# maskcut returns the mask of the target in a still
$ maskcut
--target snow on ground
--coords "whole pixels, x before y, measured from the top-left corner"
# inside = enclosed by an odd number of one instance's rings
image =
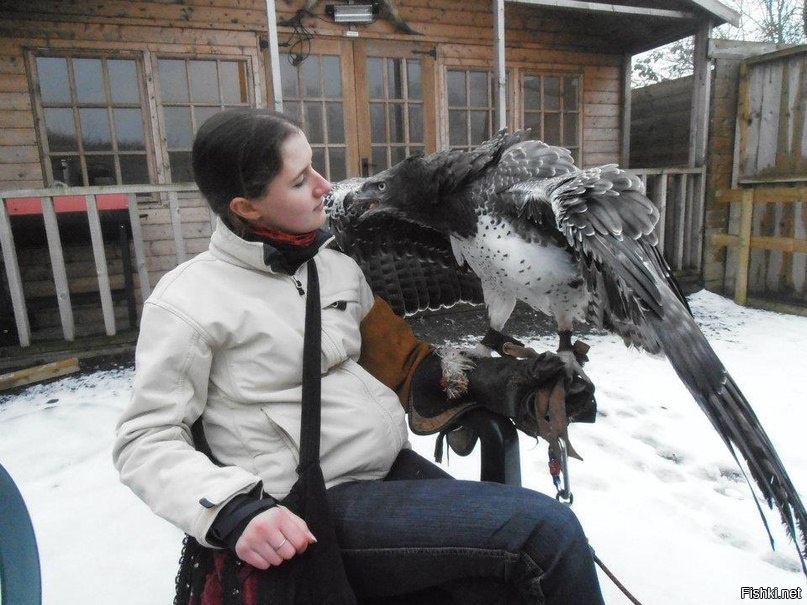
[[[615,337],[596,334],[585,337],[592,348],[586,370],[596,385],[600,414],[595,425],[572,425],[571,441],[586,461],[569,461],[575,508],[597,553],[616,575],[645,605],[742,604],[741,587],[806,588],[793,546],[774,513],[765,509],[778,546],[772,551],[750,491],[732,457],[666,361],[624,347]],[[129,396],[133,371],[122,368],[69,377],[0,397],[0,460],[17,482],[28,505],[39,543],[45,605],[82,605],[100,603],[123,605],[159,605],[171,602],[182,533],[154,515],[119,482],[110,461],[114,425]],[[741,308],[716,295],[702,291],[690,298],[696,319],[756,411],[800,493],[807,494],[807,453],[801,436],[807,423],[807,394],[804,344],[807,340],[807,318]],[[546,445],[521,435],[522,480],[525,486],[551,494],[555,493],[546,465]],[[450,453],[446,469],[459,478],[478,478],[479,459],[477,450],[465,459]],[[628,603],[608,578],[600,574],[606,600],[613,605]],[[414,449],[430,458],[435,438],[412,436]],[[537,349],[554,348],[554,338],[519,334]],[[765,598],[753,603],[774,603]]]

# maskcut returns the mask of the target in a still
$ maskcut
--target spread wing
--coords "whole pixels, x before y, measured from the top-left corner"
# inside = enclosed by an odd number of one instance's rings
[[[349,203],[345,203],[351,193],[357,190],[365,179],[355,178],[335,183],[332,191],[325,199],[328,222],[327,227],[335,237],[341,250],[352,257],[362,269],[373,292],[386,300],[398,315],[410,315],[421,311],[447,308],[460,303],[483,304],[483,296],[479,279],[467,268],[457,264],[448,239],[437,231],[405,221],[388,214],[382,214],[359,222],[359,214],[351,213]]]
[[[570,251],[577,258],[594,298],[594,319],[621,334],[627,341],[664,354],[739,463],[738,455],[743,458],[752,477],[769,507],[776,507],[785,526],[798,545],[803,567],[806,547],[807,513],[775,449],[750,405],[696,324],[666,262],[656,248],[655,228],[659,215],[651,201],[645,196],[642,182],[611,165],[547,179],[524,181],[503,192],[500,202],[516,214],[543,225],[551,221],[564,236]]]

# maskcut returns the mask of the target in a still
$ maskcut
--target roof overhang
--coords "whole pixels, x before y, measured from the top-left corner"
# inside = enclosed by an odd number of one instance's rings
[[[694,34],[703,29],[704,25],[718,26],[727,23],[738,26],[740,14],[717,0],[671,0],[664,2],[657,0],[621,0],[617,2],[573,0],[505,0],[509,3],[540,8],[560,16],[575,14],[575,25],[588,31],[602,31],[612,49],[631,54],[636,54]]]

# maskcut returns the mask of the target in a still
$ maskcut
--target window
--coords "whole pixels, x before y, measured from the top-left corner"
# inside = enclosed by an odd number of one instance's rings
[[[36,56],[35,60],[36,74],[39,87],[38,109],[42,118],[42,147],[46,168],[46,179],[49,185],[62,184],[73,186],[149,183],[149,173],[143,111],[141,107],[142,78],[135,59],[50,56]]]
[[[306,133],[313,152],[313,166],[332,182],[345,179],[347,175],[347,163],[344,112],[344,97],[342,87],[342,75],[339,56],[317,55],[312,54],[296,66],[292,65],[288,55],[281,55],[281,79],[284,112],[298,120]]]
[[[376,173],[396,164],[415,152],[424,151],[424,105],[422,85],[422,62],[418,59],[409,59],[394,57],[367,57],[367,93],[369,102],[371,161],[372,172]]]
[[[525,128],[532,128],[534,137],[548,144],[561,146],[570,150],[576,162],[580,161],[580,78],[576,76],[534,75],[525,75],[522,80],[523,98],[523,123]]]
[[[191,153],[193,138],[199,126],[211,115],[226,108],[250,105],[249,79],[247,63],[243,60],[167,58],[159,58],[157,62],[161,115],[172,182],[192,182]]]
[[[447,72],[447,89],[449,124],[449,144],[451,148],[468,150],[493,136],[497,132],[495,114],[495,79],[493,73],[487,70],[472,70],[450,69]]]

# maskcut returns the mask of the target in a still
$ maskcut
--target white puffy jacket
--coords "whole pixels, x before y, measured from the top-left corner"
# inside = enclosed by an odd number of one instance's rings
[[[237,494],[246,493],[262,481],[264,491],[279,499],[285,496],[295,482],[300,428],[301,374],[305,302],[297,287],[307,284],[305,264],[292,276],[274,272],[263,263],[263,244],[240,239],[219,221],[208,250],[162,277],[144,306],[136,355],[136,373],[131,401],[119,422],[113,458],[122,480],[159,515],[206,544],[205,536],[221,507]],[[328,487],[347,481],[383,478],[408,439],[404,412],[396,394],[357,364],[361,347],[360,322],[373,305],[373,295],[355,261],[332,249],[321,249],[316,258],[320,282],[322,310],[322,413],[321,464]],[[200,415],[213,455],[226,466],[218,467],[193,447],[189,428]]]

